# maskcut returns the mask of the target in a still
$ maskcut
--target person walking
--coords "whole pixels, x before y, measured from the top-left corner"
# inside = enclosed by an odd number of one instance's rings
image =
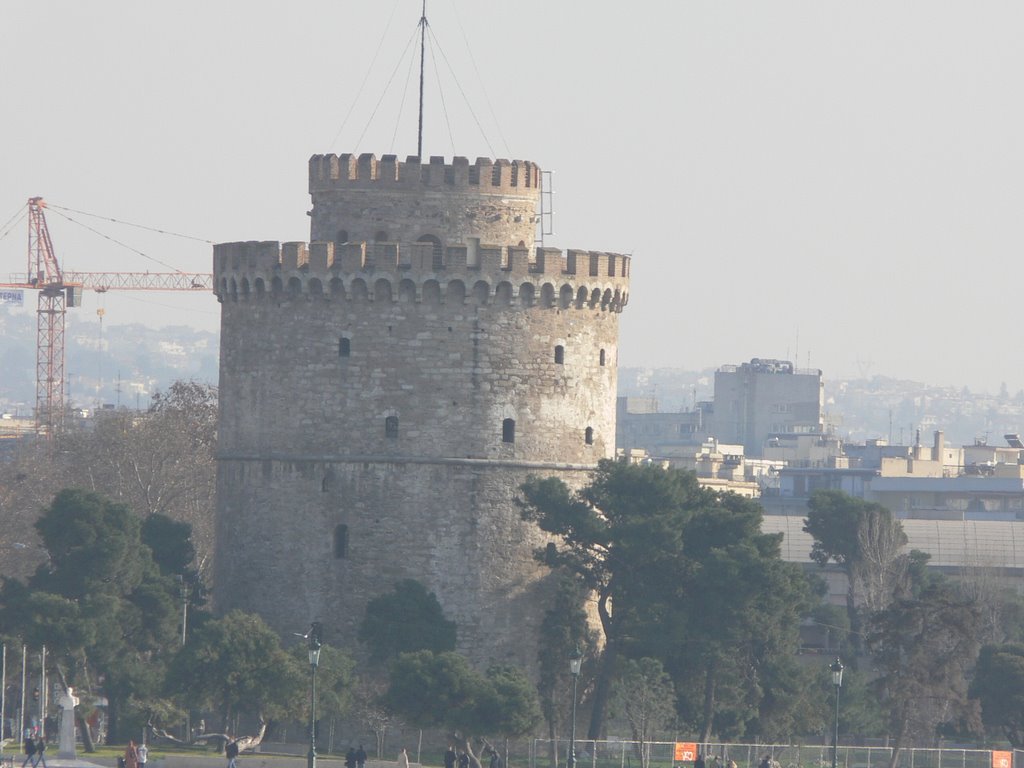
[[[146,768],[148,757],[148,747],[144,740],[138,747],[137,750],[139,768]]]
[[[470,762],[469,757],[465,750],[459,750],[457,760],[457,764],[458,768],[469,768]]]
[[[35,763],[36,743],[31,734],[31,732],[26,730],[26,733],[24,741],[24,750],[26,757],[22,764],[22,768],[31,763],[34,767]]]
[[[409,759],[407,751],[404,746],[399,753],[397,762],[398,764],[397,768],[409,768]]]
[[[449,744],[444,756],[444,768],[456,768],[457,755],[453,745]]]
[[[365,768],[367,758],[367,754],[362,744],[359,744],[357,750],[355,754],[356,768]]]
[[[345,768],[356,768],[356,754],[355,750],[350,746],[346,754],[344,762]]]
[[[125,768],[138,768],[138,754],[136,745],[134,740],[130,740],[126,748],[124,755]]]
[[[225,754],[228,760],[227,768],[236,768],[236,762],[239,752],[239,748],[236,739],[232,739],[227,744],[225,750]]]
[[[47,768],[44,754],[46,746],[45,740],[41,735],[36,744],[36,758],[33,765],[39,766],[41,764],[43,768]]]

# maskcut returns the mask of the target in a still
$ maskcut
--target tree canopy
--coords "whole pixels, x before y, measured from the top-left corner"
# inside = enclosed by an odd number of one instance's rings
[[[982,721],[987,728],[1000,731],[1015,749],[1024,748],[1024,643],[1012,643],[1001,645],[987,645],[981,649],[969,692],[972,697],[980,701]]]
[[[419,651],[400,655],[392,666],[389,686],[386,696],[390,708],[413,726],[425,728],[437,727],[450,729],[477,768],[480,764],[473,748],[474,737],[516,736],[527,733],[539,723],[541,718],[535,690],[525,673],[515,667],[493,666],[484,674],[474,669],[464,657],[454,652]]]
[[[731,494],[720,494],[700,487],[694,473],[602,460],[589,485],[574,493],[558,479],[533,479],[524,485],[523,515],[557,538],[537,555],[543,562],[572,571],[595,596],[606,640],[595,686],[588,738],[600,737],[610,688],[617,674],[619,657],[661,659],[680,693],[681,712],[708,741],[714,728],[740,735],[759,716],[758,707],[772,670],[788,671],[784,660],[797,649],[799,617],[810,605],[807,582],[797,566],[781,561],[779,536],[760,533],[761,511],[759,505]]]
[[[412,579],[397,582],[392,592],[377,596],[368,602],[364,618],[359,629],[359,639],[368,646],[371,660],[378,663],[396,657],[402,653],[423,650],[441,652],[454,650],[456,643],[456,623],[445,618],[442,608],[434,593],[430,592],[422,583]]]

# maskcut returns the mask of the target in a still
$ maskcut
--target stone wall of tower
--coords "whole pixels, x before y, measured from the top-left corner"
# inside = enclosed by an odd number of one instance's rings
[[[599,459],[613,454],[618,316],[628,299],[629,258],[612,253],[520,248],[515,216],[533,216],[530,206],[492,218],[495,230],[465,225],[476,218],[459,216],[515,197],[511,184],[488,185],[474,196],[470,182],[449,190],[448,228],[428,232],[443,242],[416,242],[426,225],[413,213],[433,186],[421,169],[418,183],[404,187],[402,163],[374,203],[351,177],[339,192],[314,192],[313,232],[333,230],[342,219],[356,233],[355,211],[392,209],[389,232],[404,235],[398,241],[333,243],[230,243],[214,247],[215,290],[222,305],[216,587],[218,608],[240,607],[260,613],[281,633],[300,629],[313,620],[324,622],[330,643],[351,643],[368,600],[389,590],[401,578],[416,578],[437,594],[447,615],[458,623],[460,649],[478,661],[534,665],[536,631],[543,608],[544,574],[531,555],[545,540],[539,531],[521,520],[515,501],[520,484],[531,474],[554,474],[577,487]],[[332,161],[311,160],[311,187],[322,182],[320,169]],[[379,167],[361,159],[341,167],[380,174]],[[496,246],[482,240],[490,231],[512,239]],[[520,164],[535,179],[536,165]]]

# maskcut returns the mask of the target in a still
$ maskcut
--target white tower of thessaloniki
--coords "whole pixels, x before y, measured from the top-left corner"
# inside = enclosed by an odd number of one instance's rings
[[[311,243],[241,242],[214,246],[215,291],[221,304],[220,400],[215,578],[215,607],[259,612],[281,634],[321,621],[330,644],[353,644],[368,601],[406,578],[415,578],[436,594],[448,618],[457,621],[458,649],[477,663],[514,663],[534,669],[537,631],[545,605],[545,571],[531,555],[546,539],[533,525],[522,521],[515,500],[528,475],[556,476],[577,487],[601,458],[613,456],[618,318],[628,299],[629,258],[609,252],[534,248],[541,170],[531,162],[431,158],[429,164],[387,156],[316,155],[309,162]]]

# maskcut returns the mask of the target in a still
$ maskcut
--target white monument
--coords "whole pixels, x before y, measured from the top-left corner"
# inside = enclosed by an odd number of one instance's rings
[[[73,695],[73,688],[69,687],[59,701],[61,709],[61,716],[59,732],[59,739],[58,758],[67,759],[76,759],[75,721],[74,708],[79,702],[79,698]]]

